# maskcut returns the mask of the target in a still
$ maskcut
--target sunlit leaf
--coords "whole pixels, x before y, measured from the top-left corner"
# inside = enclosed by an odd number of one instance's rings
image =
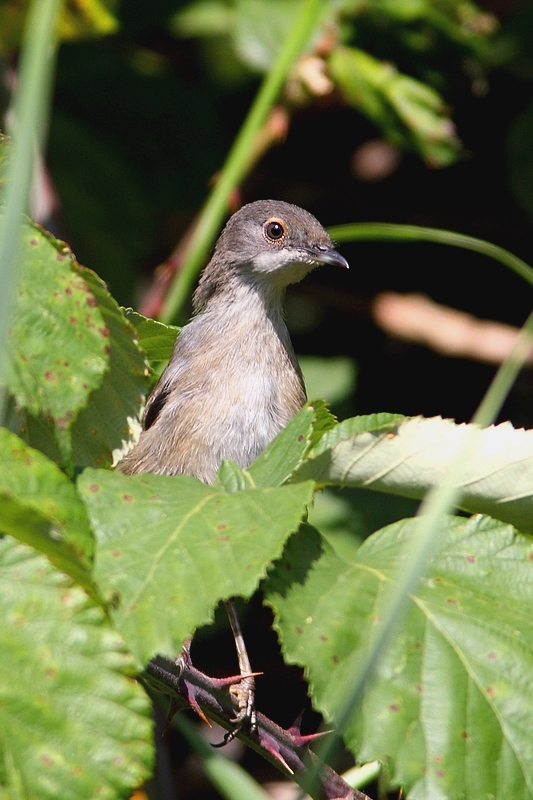
[[[503,523],[479,516],[469,519],[447,518],[441,531],[439,555],[432,560],[388,651],[375,666],[375,677],[364,693],[361,710],[349,724],[343,737],[360,761],[380,759],[391,784],[412,789],[408,797],[459,800],[510,796],[529,800],[533,795],[533,745],[530,734],[533,718],[533,541]],[[406,554],[405,545],[417,535],[417,520],[406,520],[390,526],[367,539],[349,565],[335,556],[314,530],[305,527],[291,539],[283,559],[265,585],[267,599],[276,612],[276,625],[288,660],[304,665],[316,706],[329,718],[345,706],[360,656],[380,615],[382,596]]]
[[[120,635],[111,629],[102,610],[91,603],[84,591],[71,585],[66,576],[54,569],[44,557],[8,537],[0,541],[0,595],[2,668],[0,678],[0,793],[2,797],[29,800],[90,800],[97,797],[112,800],[124,798],[149,775],[153,758],[151,709],[148,699],[139,684],[133,680],[133,658],[127,651]]]
[[[292,479],[305,480],[312,479],[320,483],[361,487],[421,499],[430,488],[442,482],[454,457],[458,454],[472,428],[438,417],[427,419],[419,417],[398,420],[374,429],[361,427],[364,417],[345,421],[324,435],[309,457],[297,470]],[[456,483],[461,489],[460,507],[471,512],[487,513],[526,532],[533,532],[533,431],[515,429],[509,422],[475,432],[460,468]]]
[[[68,431],[92,390],[99,386],[109,363],[108,348],[109,333],[95,297],[85,281],[72,270],[73,255],[66,246],[46,234],[36,225],[28,224],[23,228],[20,261],[24,266],[15,297],[8,343],[7,386],[19,406],[33,414],[51,417],[59,434]]]
[[[31,545],[49,557],[54,565],[65,571],[87,589],[91,590],[90,573],[94,544],[86,511],[71,481],[42,453],[29,447],[19,438],[4,428],[0,428],[0,531],[10,534]]]
[[[99,470],[86,469],[79,480],[79,489],[86,504],[98,544],[95,577],[101,589],[115,600],[114,620],[142,664],[157,653],[174,657],[195,628],[209,621],[214,607],[219,600],[235,595],[250,596],[263,576],[270,561],[279,556],[287,536],[296,529],[312,496],[312,483],[268,489],[253,489],[228,493],[187,476],[142,475],[130,476]]]

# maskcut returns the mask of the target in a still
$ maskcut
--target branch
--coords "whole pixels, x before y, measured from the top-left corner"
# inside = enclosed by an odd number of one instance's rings
[[[262,714],[257,713],[257,730],[253,732],[239,731],[238,738],[255,750],[279,769],[294,780],[316,800],[371,800],[363,792],[350,788],[337,773],[326,764],[320,763],[314,787],[309,787],[309,776],[319,762],[317,756],[307,748],[309,743],[323,734],[301,735],[297,723],[286,731]],[[209,717],[230,732],[234,729],[234,719],[238,710],[229,691],[230,686],[241,680],[241,676],[225,679],[211,678],[195,668],[186,660],[180,659],[179,665],[173,660],[158,656],[150,661],[142,678],[147,685],[171,698],[170,713],[191,707],[205,719]]]

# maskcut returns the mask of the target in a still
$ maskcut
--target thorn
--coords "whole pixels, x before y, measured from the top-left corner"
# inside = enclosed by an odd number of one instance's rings
[[[240,683],[245,679],[262,675],[265,673],[261,672],[252,672],[250,673],[241,674],[224,678],[208,678],[214,687],[218,689],[222,689],[236,685]]]
[[[213,727],[210,721],[204,713],[196,700],[197,688],[186,680],[183,680],[183,687],[185,691],[187,701],[188,701],[191,707],[204,722],[210,727]]]
[[[273,756],[276,760],[280,762],[291,775],[295,774],[293,769],[290,767],[281,754],[278,742],[270,735],[263,732],[260,735],[260,743],[263,748]]]
[[[323,731],[305,735],[301,735],[301,725],[304,711],[302,710],[291,727],[286,729],[287,734],[291,737],[294,743],[298,746],[305,746],[309,744],[313,741],[333,732],[334,731]]]

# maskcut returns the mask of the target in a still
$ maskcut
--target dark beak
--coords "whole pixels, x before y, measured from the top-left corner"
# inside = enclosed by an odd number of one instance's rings
[[[306,252],[318,263],[321,264],[340,267],[348,269],[349,265],[346,259],[334,249],[323,246],[315,246],[317,247],[306,248]]]

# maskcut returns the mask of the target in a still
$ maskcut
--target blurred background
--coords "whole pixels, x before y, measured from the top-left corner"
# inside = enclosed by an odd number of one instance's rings
[[[326,226],[363,221],[406,223],[448,229],[495,242],[533,265],[533,2],[490,0],[476,4],[454,0],[327,0],[302,58],[293,66],[283,92],[256,141],[245,179],[231,197],[228,212],[259,198],[278,198],[306,207]],[[160,308],[153,301],[154,275],[166,276],[179,264],[181,250],[257,92],[296,16],[300,0],[122,0],[79,0],[64,5],[48,145],[34,179],[32,216],[71,245],[79,261],[102,276],[119,302],[155,316]],[[320,270],[289,291],[286,317],[307,378],[310,396],[327,396],[339,417],[383,411],[469,420],[532,303],[528,285],[500,264],[481,255],[436,244],[342,243],[351,271]],[[282,666],[267,610],[253,602],[247,636],[253,664],[267,673],[258,685],[258,705],[268,704],[274,719],[287,726],[306,703],[306,688],[297,670]],[[362,537],[389,521],[413,512],[415,505],[403,500],[371,500],[355,492],[323,495],[310,516],[341,554],[348,558]],[[11,119],[10,98],[17,79],[17,59],[27,2],[4,0],[0,3],[0,43],[4,129]],[[533,370],[528,366],[520,376],[500,416],[519,426],[533,427]],[[212,634],[197,638],[195,659],[212,673],[229,674],[233,657],[230,639],[222,629],[214,660]],[[187,749],[176,740],[171,765],[153,797],[217,797],[197,776],[177,794],[169,777],[187,758]],[[260,779],[270,769],[251,752],[245,756]],[[186,321],[191,306],[182,307],[178,321]]]

